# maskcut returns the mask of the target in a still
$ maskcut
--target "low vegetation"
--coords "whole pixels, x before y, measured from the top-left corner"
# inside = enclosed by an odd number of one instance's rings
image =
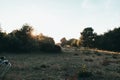
[[[1,53],[1,56],[6,56],[7,59],[11,62],[12,66],[12,67],[4,77],[2,80],[120,80],[120,54],[116,52],[112,52],[102,51],[90,49],[86,49],[80,48],[82,49],[68,48],[63,48],[63,53],[59,54],[53,54],[45,53],[47,54],[41,53],[39,55],[39,51],[38,53],[21,54],[17,54],[11,53],[12,54],[5,53]]]

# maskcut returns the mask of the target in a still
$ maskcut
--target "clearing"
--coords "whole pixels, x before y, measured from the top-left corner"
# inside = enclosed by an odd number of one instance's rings
[[[10,70],[5,76],[3,79],[4,80],[120,80],[120,54],[118,53],[98,50],[86,49],[67,48],[64,48],[62,53],[40,53],[23,53],[19,54],[7,53],[0,53],[0,56],[6,56],[7,59],[11,62],[12,66]],[[90,74],[86,74],[87,72]],[[84,73],[85,71],[86,73]]]

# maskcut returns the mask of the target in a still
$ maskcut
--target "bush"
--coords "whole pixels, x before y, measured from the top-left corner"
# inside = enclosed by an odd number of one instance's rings
[[[60,46],[56,45],[55,44],[53,52],[61,52],[62,51]]]
[[[52,45],[48,43],[42,43],[40,46],[40,50],[46,52],[51,52],[54,46],[55,45]]]
[[[44,44],[43,43],[40,50],[44,52],[61,52],[61,47],[57,45],[52,45],[48,43]]]

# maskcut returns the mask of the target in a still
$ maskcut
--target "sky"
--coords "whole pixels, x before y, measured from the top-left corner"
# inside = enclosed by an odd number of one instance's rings
[[[59,42],[61,38],[66,37],[66,39],[74,38],[78,39],[80,36],[80,32],[82,32],[84,28],[88,27],[92,27],[96,33],[97,32],[99,34],[104,34],[102,33],[109,31],[107,30],[113,29],[116,27],[120,27],[120,0],[0,0],[0,27],[2,27],[3,31],[5,31],[8,33],[12,31],[12,30],[19,29],[23,26],[22,25],[27,23],[27,24],[31,25],[34,29],[34,33],[39,34],[37,33],[42,33],[47,36],[52,37],[53,37],[56,42]]]

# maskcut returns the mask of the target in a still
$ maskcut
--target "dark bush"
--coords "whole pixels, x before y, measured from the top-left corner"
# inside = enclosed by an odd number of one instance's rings
[[[56,45],[54,46],[54,50],[52,51],[57,52],[61,52],[62,51],[60,46]]]
[[[40,49],[41,51],[48,52],[61,52],[61,47],[57,45],[46,44],[42,44],[41,48]]]
[[[46,52],[52,52],[54,47],[55,46],[48,43],[42,43],[40,47],[40,50]]]

